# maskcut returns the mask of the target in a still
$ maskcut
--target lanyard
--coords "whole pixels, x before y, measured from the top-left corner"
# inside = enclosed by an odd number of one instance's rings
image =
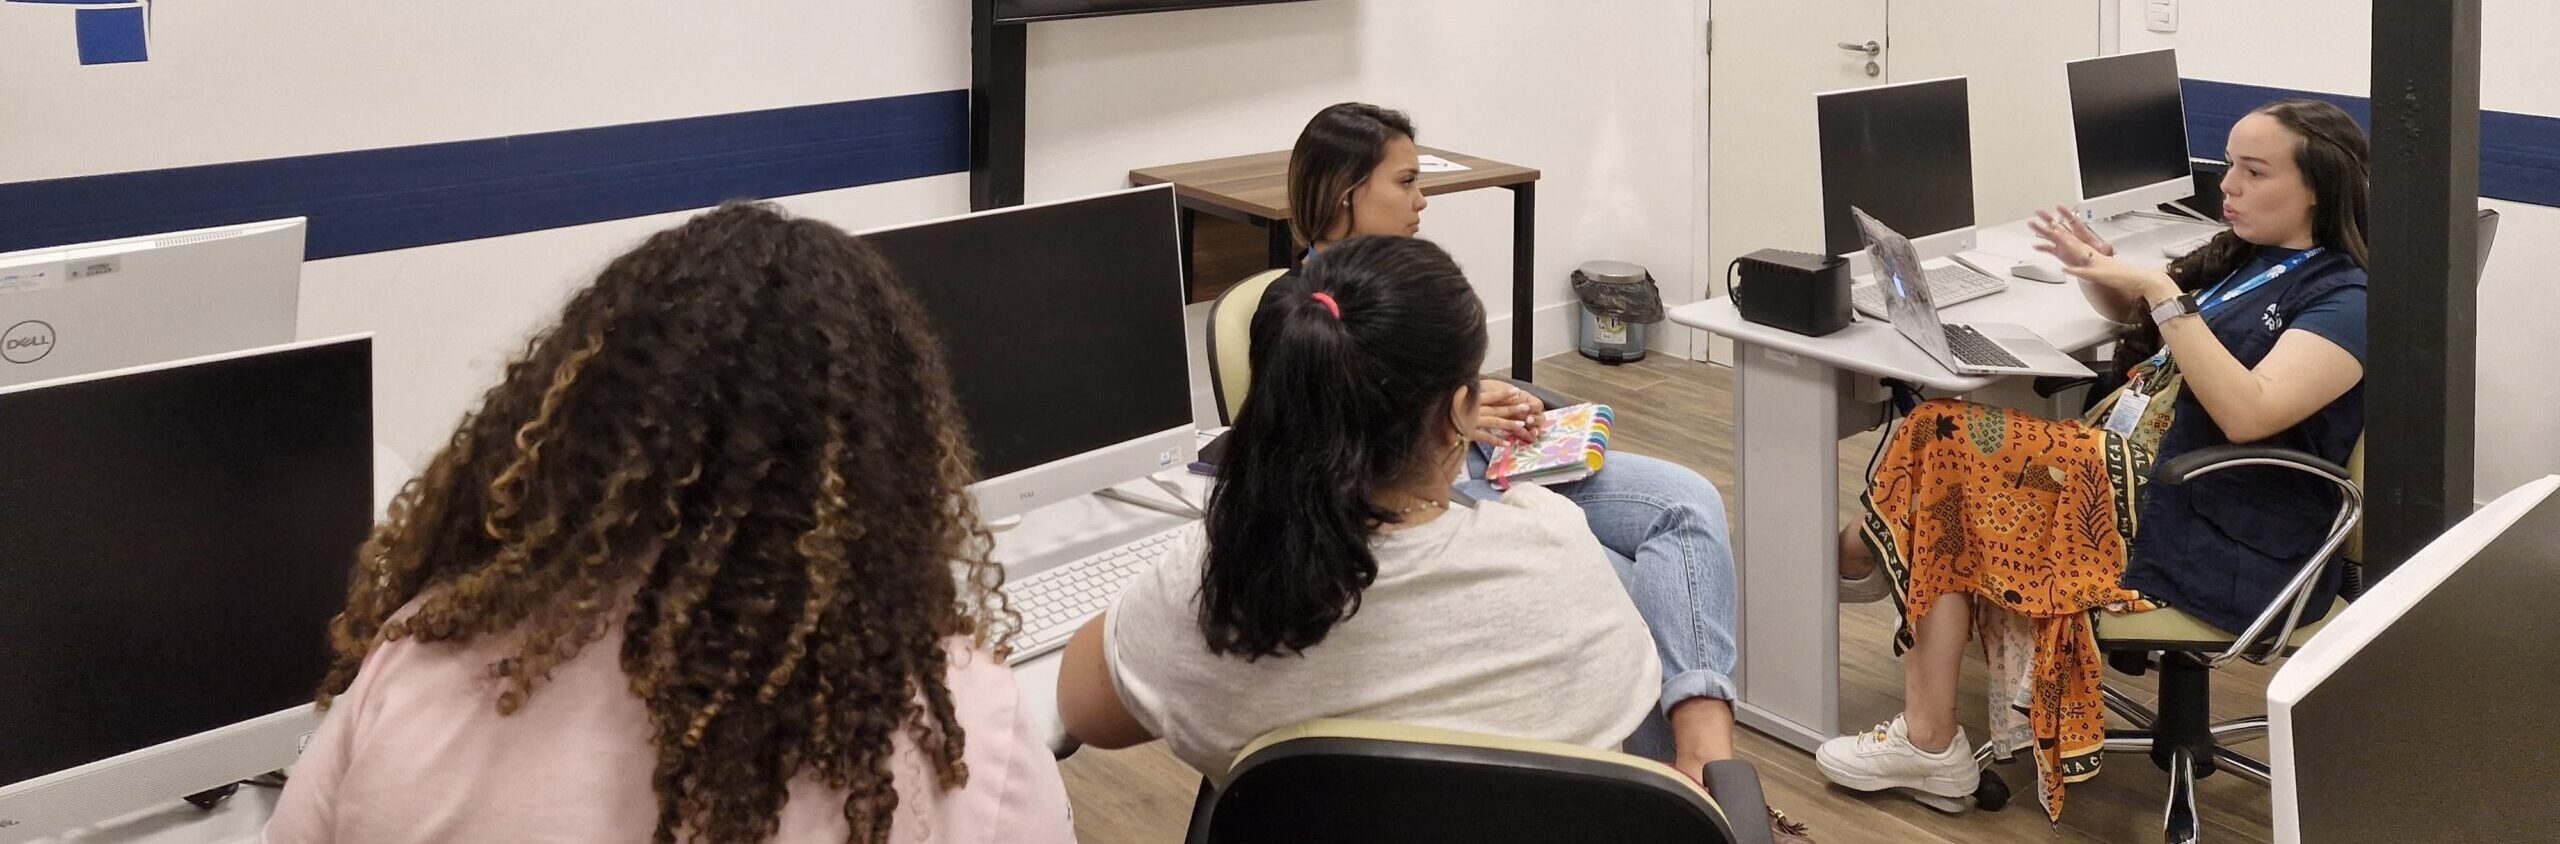
[[[2325,247],[2313,247],[2267,269],[2228,291],[2224,291],[2238,275],[2238,270],[2199,296],[2197,309],[2199,314],[2209,313],[2229,301],[2249,293],[2277,278],[2284,276],[2325,251]],[[2164,341],[2163,347],[2147,362],[2155,368],[2163,366],[2171,354]]]
[[[2227,292],[2221,292],[2237,275],[2237,271],[2199,297],[2199,313],[2208,313],[2222,304],[2253,291],[2267,283],[2288,273],[2325,251],[2325,247],[2314,247],[2300,253],[2285,261],[2269,268]]]

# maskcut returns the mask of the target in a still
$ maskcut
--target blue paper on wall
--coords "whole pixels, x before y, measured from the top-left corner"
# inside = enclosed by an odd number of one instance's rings
[[[148,60],[147,35],[147,12],[143,6],[116,8],[82,8],[74,11],[79,60],[82,65],[140,62]]]

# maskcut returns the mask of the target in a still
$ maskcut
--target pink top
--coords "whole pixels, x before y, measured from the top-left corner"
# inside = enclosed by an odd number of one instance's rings
[[[264,836],[266,842],[644,842],[654,832],[657,802],[649,781],[655,757],[643,703],[630,692],[618,659],[622,633],[619,624],[553,673],[514,715],[501,717],[494,711],[495,686],[486,669],[506,649],[504,638],[484,638],[463,649],[404,640],[385,644],[369,656],[348,692],[337,699],[294,769]],[[944,793],[935,786],[931,767],[901,730],[890,765],[899,797],[890,837],[892,842],[1074,842],[1072,818],[1058,768],[1048,750],[1023,721],[1012,673],[991,654],[954,638],[947,681],[966,740],[964,756],[970,775],[967,785]],[[850,830],[841,813],[844,795],[803,776],[792,781],[775,842],[844,842]]]

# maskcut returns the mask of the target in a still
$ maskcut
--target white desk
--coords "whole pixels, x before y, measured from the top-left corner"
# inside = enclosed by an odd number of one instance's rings
[[[1831,336],[1811,337],[1742,320],[1728,297],[1672,308],[1669,320],[1734,340],[1737,368],[1735,460],[1738,490],[1728,496],[1740,511],[1735,554],[1742,595],[1738,720],[1806,750],[1845,731],[1838,708],[1837,535],[1840,525],[1836,482],[1837,440],[1872,427],[1871,414],[1843,422],[1853,388],[1879,377],[1898,378],[1947,395],[1976,392],[2001,379],[1958,375],[1938,364],[1887,323],[1863,318]],[[2079,352],[2107,342],[2122,330],[2090,308],[2076,283],[2060,285],[2014,278],[2010,290],[1943,310],[1950,321],[2025,325],[2065,352]],[[2127,226],[2136,232],[2117,238],[2119,257],[2138,264],[2160,266],[2159,247],[2210,229],[2202,224],[2136,219]],[[2023,221],[1980,231],[1977,252],[2030,256],[2032,236]]]
[[[1087,495],[1044,508],[1025,516],[1022,525],[998,534],[994,558],[1005,565],[1009,580],[1029,576],[1057,565],[1196,520]],[[1023,711],[1056,754],[1062,757],[1073,750],[1057,710],[1056,687],[1063,648],[1013,667]],[[1193,504],[1206,503],[1211,480],[1176,468],[1157,475],[1180,485]],[[1122,489],[1157,500],[1167,497],[1150,484],[1139,482],[1120,485]]]

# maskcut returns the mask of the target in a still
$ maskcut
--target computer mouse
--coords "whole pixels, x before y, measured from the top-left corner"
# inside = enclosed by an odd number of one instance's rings
[[[2009,272],[2016,277],[2041,282],[2055,284],[2067,283],[2071,278],[2057,262],[2026,261],[2014,265]]]

